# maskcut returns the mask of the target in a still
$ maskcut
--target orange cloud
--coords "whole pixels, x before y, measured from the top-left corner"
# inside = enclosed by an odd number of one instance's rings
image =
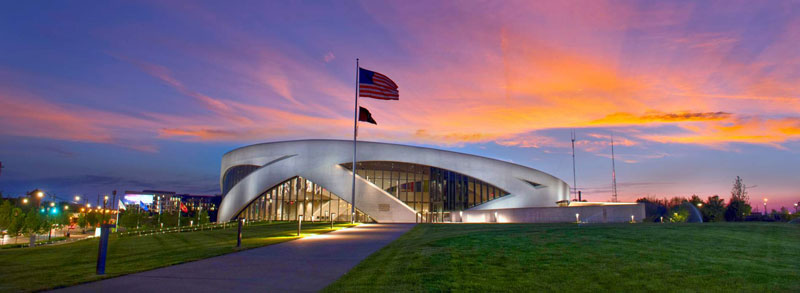
[[[730,143],[745,143],[769,145],[778,148],[785,148],[780,144],[790,141],[800,140],[800,118],[784,118],[772,119],[753,117],[749,118],[739,118],[729,122],[718,122],[710,124],[688,125],[683,127],[688,133],[668,135],[641,135],[640,138],[663,143],[697,144],[713,146],[723,146]]]
[[[597,125],[637,125],[653,123],[667,123],[684,122],[707,121],[724,120],[730,118],[733,114],[724,112],[689,112],[667,113],[653,111],[643,115],[635,115],[628,113],[621,112],[608,115],[604,118],[592,121],[590,124]]]

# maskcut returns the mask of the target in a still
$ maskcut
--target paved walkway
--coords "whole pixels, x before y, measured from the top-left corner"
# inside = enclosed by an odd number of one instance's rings
[[[193,292],[256,292],[319,291],[339,278],[365,258],[397,238],[412,228],[414,224],[366,224],[356,227],[263,247],[192,262],[65,288],[60,290],[64,292]]]

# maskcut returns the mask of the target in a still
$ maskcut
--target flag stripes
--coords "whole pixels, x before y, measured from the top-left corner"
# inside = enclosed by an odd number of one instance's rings
[[[383,74],[361,68],[359,68],[359,97],[365,97],[384,100],[399,100],[399,93],[397,84]]]

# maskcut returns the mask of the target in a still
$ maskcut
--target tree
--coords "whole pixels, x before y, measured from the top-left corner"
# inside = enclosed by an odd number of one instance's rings
[[[133,211],[127,211],[121,215],[120,218],[120,225],[127,228],[136,228],[137,224],[138,224],[140,219],[139,215],[140,214]]]
[[[732,200],[738,200],[747,203],[749,202],[749,196],[747,192],[745,184],[743,183],[743,179],[738,176],[737,176],[734,182],[731,192]]]
[[[77,222],[78,226],[82,228],[83,229],[83,233],[85,233],[85,231],[88,225],[88,221],[87,217],[85,213],[81,213],[78,218]]]
[[[24,226],[24,222],[26,214],[19,208],[14,208],[11,215],[12,216],[11,221],[7,229],[7,234],[15,236],[21,233]]]
[[[687,221],[689,216],[689,212],[684,208],[680,207],[677,207],[670,212],[672,212],[669,219],[670,222],[685,222]]]
[[[161,223],[163,223],[164,227],[173,227],[177,226],[178,221],[177,216],[178,216],[176,212],[172,212],[166,213],[166,212],[161,215]]]
[[[738,175],[734,182],[731,192],[731,198],[725,212],[725,219],[728,221],[743,221],[746,216],[750,214],[752,207],[748,204],[749,200],[749,197],[746,190],[746,186]]]
[[[692,203],[692,205],[697,206],[700,204],[704,204],[702,199],[698,196],[694,194],[693,194],[689,200],[690,203]],[[700,207],[702,207],[701,205]]]
[[[649,222],[656,222],[660,221],[660,217],[665,216],[668,210],[666,204],[666,200],[661,200],[657,198],[650,197],[646,197],[637,199],[637,203],[645,203],[645,215],[646,217],[644,221]]]
[[[26,215],[24,220],[23,233],[30,236],[39,233],[43,230],[45,226],[45,222],[39,214],[40,212],[35,209],[31,209]]]
[[[205,210],[204,210],[200,212],[199,217],[199,224],[203,225],[206,224],[210,223],[210,219],[207,211]]]
[[[701,214],[702,212],[704,222],[716,222],[723,221],[726,208],[724,203],[724,199],[719,198],[719,195],[708,197],[706,201],[701,208]]]
[[[14,207],[9,200],[3,200],[1,205],[0,203],[0,230],[7,229],[10,225],[12,221],[13,215],[13,211]]]
[[[101,215],[98,213],[87,213],[87,221],[90,226],[95,227],[100,223],[101,219]]]

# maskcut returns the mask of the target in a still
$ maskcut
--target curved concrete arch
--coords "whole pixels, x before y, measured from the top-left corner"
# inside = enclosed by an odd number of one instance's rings
[[[342,140],[301,140],[258,144],[237,149],[223,155],[220,173],[222,177],[233,166],[249,164],[263,166],[239,181],[224,197],[219,210],[219,220],[226,221],[234,217],[254,199],[270,188],[294,176],[302,176],[326,188],[346,201],[350,201],[352,172],[340,165],[352,161],[352,141]],[[507,191],[509,195],[476,206],[471,209],[491,209],[556,206],[556,201],[569,199],[569,187],[564,181],[540,171],[512,163],[478,156],[429,148],[374,142],[358,142],[358,161],[392,161],[431,166],[457,172],[478,179]],[[379,222],[415,222],[415,212],[401,201],[363,178],[357,177],[356,188],[356,207]]]

